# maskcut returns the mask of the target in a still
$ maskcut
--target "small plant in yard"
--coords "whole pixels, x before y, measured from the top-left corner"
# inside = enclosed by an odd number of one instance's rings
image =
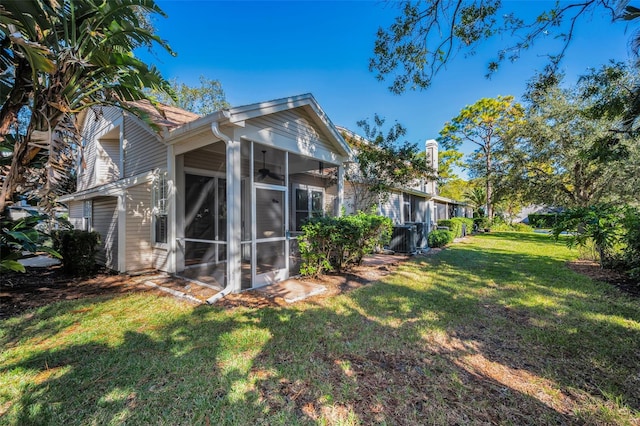
[[[58,258],[61,257],[59,253],[50,247],[50,237],[38,228],[39,223],[48,218],[42,215],[31,215],[15,221],[3,217],[0,221],[0,273],[12,271],[17,272],[25,272],[25,268],[18,260],[24,258],[24,252],[28,252],[34,254],[40,252],[46,253]]]
[[[79,230],[63,230],[53,232],[54,247],[61,253],[64,271],[70,275],[81,276],[89,275],[95,271],[96,267],[96,256],[100,239],[99,233]]]
[[[428,234],[427,241],[429,247],[437,248],[442,247],[450,243],[454,240],[455,236],[455,232],[448,230],[436,230],[438,229],[432,231]]]
[[[391,234],[392,224],[389,218],[373,214],[366,214],[361,212],[355,215],[336,217],[320,217],[309,220],[302,228],[303,234],[299,239],[302,262],[300,270],[303,275],[314,276],[319,276],[329,271],[341,271],[352,265],[359,265],[365,255],[373,252],[377,247],[381,247],[389,241]]]

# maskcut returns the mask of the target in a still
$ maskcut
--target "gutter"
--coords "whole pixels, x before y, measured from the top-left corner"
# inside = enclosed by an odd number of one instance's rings
[[[232,292],[232,287],[228,283],[228,279],[225,287],[223,290],[206,300],[206,304],[212,305],[214,304]],[[211,130],[214,135],[228,145],[232,142],[230,138],[221,131],[219,125],[219,121],[218,120],[211,122]],[[229,275],[227,272],[227,278]]]

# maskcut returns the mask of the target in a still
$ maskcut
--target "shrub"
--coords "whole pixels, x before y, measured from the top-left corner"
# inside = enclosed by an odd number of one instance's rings
[[[54,247],[62,255],[63,269],[66,273],[75,276],[83,276],[92,274],[96,268],[96,255],[100,241],[100,235],[96,232],[90,232],[78,230],[63,230],[52,232]]]
[[[428,236],[428,243],[429,247],[433,247],[436,248],[444,246],[449,243],[453,241],[456,235],[452,231],[444,230],[435,230],[430,232]]]
[[[299,244],[302,261],[300,271],[302,275],[318,276],[331,271],[341,271],[352,265],[359,265],[366,254],[373,252],[376,248],[388,243],[391,236],[392,223],[389,218],[361,212],[355,215],[339,217],[327,217],[313,218],[302,227],[303,234],[299,239]]]
[[[439,220],[438,222],[438,226],[444,226],[448,227],[450,231],[454,233],[454,236],[459,238],[463,236],[463,227],[466,233],[470,233],[472,231],[474,224],[474,219],[459,217],[453,217],[455,218]]]
[[[47,219],[47,216],[41,215],[31,215],[16,221],[13,221],[7,218],[0,219],[0,272],[25,272],[25,267],[17,261],[24,257],[23,252],[35,253],[38,252],[45,252],[51,254],[52,256],[60,258],[60,254],[46,245],[50,243],[50,237],[38,228],[40,222]]]
[[[528,215],[529,224],[535,228],[553,228],[556,224],[558,222],[559,216],[557,213],[543,213],[533,214],[533,213]]]

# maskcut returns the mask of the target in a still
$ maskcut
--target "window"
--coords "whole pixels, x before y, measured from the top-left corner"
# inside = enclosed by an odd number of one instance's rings
[[[93,226],[92,219],[92,202],[91,200],[87,200],[83,202],[83,220],[82,222],[83,230],[87,231],[91,231]]]
[[[168,185],[166,172],[159,174],[154,184],[153,212],[154,226],[154,243],[167,243],[168,235],[168,213],[167,209],[168,197]]]
[[[300,185],[294,189],[295,225],[296,231],[301,231],[302,226],[306,220],[312,217],[320,217],[324,215],[324,211],[323,207],[324,203],[324,190],[320,188],[309,187],[305,185]]]

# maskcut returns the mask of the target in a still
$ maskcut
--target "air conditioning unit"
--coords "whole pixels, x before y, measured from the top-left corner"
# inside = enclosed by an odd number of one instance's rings
[[[409,254],[417,252],[416,244],[417,234],[415,225],[393,226],[392,237],[389,246],[390,250],[400,253],[407,253]]]

